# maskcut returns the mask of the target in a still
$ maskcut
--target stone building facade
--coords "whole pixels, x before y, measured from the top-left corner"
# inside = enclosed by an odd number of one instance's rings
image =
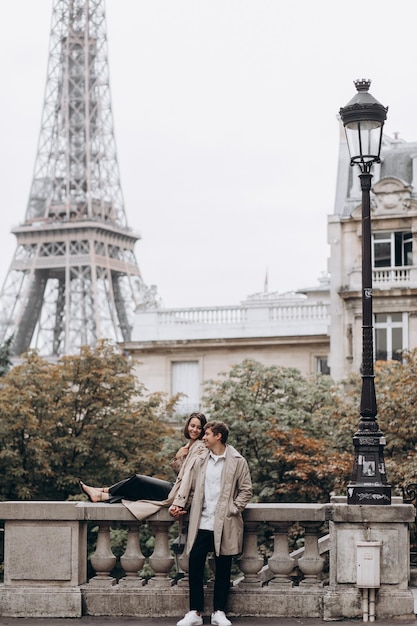
[[[417,347],[417,265],[415,259],[417,228],[417,143],[408,143],[397,138],[393,139],[385,137],[381,154],[381,163],[374,168],[371,195],[374,344],[375,358],[379,360],[402,359],[402,351]],[[335,210],[328,220],[328,241],[330,245],[329,271],[330,277],[330,347],[329,362],[332,378],[341,379],[351,372],[360,370],[362,351],[361,253],[361,193],[358,167],[350,167],[347,145],[341,134]]]
[[[253,295],[237,306],[178,309],[142,309],[137,311],[131,341],[123,346],[136,362],[137,375],[150,391],[164,391],[167,395],[182,392],[187,395],[178,406],[182,413],[200,408],[205,381],[216,377],[244,359],[251,358],[266,364],[296,367],[306,376],[316,372],[330,374],[336,380],[360,370],[362,353],[361,248],[361,196],[359,170],[351,166],[344,132],[341,125],[338,170],[334,211],[328,218],[328,241],[330,248],[328,267],[316,287],[283,294],[265,292]],[[401,359],[402,351],[417,347],[417,265],[413,251],[417,234],[417,143],[409,143],[397,138],[384,137],[381,164],[374,166],[371,197],[374,335],[375,357],[380,360]]]
[[[137,376],[150,391],[162,391],[169,395],[179,392],[187,394],[177,405],[178,412],[187,413],[201,409],[205,381],[218,378],[220,372],[224,372],[245,359],[254,359],[266,365],[279,365],[296,368],[306,375],[316,372],[328,373],[327,360],[329,349],[329,293],[327,276],[322,278],[320,286],[314,289],[283,294],[267,293],[255,294],[237,306],[178,309],[161,309],[137,311],[131,342],[124,344],[124,348],[135,361]]]

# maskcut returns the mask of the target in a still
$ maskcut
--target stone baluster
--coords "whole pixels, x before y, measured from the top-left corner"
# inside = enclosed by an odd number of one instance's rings
[[[272,588],[277,586],[292,587],[293,583],[290,577],[291,572],[293,571],[297,564],[296,560],[289,555],[288,536],[288,530],[294,522],[290,521],[283,521],[281,522],[269,522],[273,529],[274,537],[274,551],[272,555],[268,560],[268,565],[270,570],[274,575],[273,579],[269,582],[268,587]]]
[[[322,525],[322,522],[303,522],[305,533],[304,555],[298,560],[298,565],[305,578],[299,584],[308,586],[315,585],[323,585],[321,577],[324,566],[324,558],[320,556],[318,543],[319,535],[319,531]]]
[[[168,532],[172,522],[167,521],[151,521],[150,526],[154,533],[155,539],[154,551],[149,559],[149,563],[156,575],[148,581],[148,585],[159,587],[170,587],[174,582],[168,576],[169,573],[174,563],[174,558],[171,554],[169,546]]]
[[[96,576],[91,579],[90,583],[102,585],[114,585],[117,580],[109,575],[115,565],[116,561],[116,557],[111,551],[110,532],[111,524],[103,522],[99,522],[99,527],[96,548],[95,552],[91,555],[90,560],[92,566],[96,572]]]
[[[145,562],[145,558],[140,547],[140,539],[139,524],[135,523],[127,524],[128,532],[125,552],[120,558],[120,562],[126,574],[126,576],[119,581],[119,584],[125,585],[126,584],[130,585],[141,586],[145,584],[144,579],[139,577],[139,571],[142,569]]]
[[[244,576],[243,580],[238,583],[238,587],[252,588],[255,587],[261,587],[262,583],[257,575],[263,565],[263,559],[258,552],[257,539],[257,530],[259,526],[259,522],[246,522],[243,548],[243,552],[237,561],[237,563]]]
[[[189,578],[189,556],[184,553],[178,557],[178,563],[181,569],[183,575],[179,580],[178,578],[177,586],[184,587],[188,588]]]

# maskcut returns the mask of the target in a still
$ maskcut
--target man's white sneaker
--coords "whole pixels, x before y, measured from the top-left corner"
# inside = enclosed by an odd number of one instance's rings
[[[198,614],[196,610],[191,610],[180,620],[177,622],[177,626],[200,626],[203,624],[203,620],[201,616],[199,615]]]
[[[214,626],[231,626],[231,622],[226,616],[224,612],[220,610],[218,610],[211,614],[211,624]]]

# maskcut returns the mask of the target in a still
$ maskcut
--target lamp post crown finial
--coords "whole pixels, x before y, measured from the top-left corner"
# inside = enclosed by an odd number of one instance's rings
[[[371,84],[371,80],[362,78],[363,79],[355,79],[354,83],[358,92],[368,92]]]

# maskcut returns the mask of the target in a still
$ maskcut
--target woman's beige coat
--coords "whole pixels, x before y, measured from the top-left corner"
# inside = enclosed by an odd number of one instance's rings
[[[216,555],[236,555],[242,551],[244,526],[242,512],[252,497],[252,484],[248,464],[242,455],[233,446],[227,445],[225,463],[222,474],[221,483],[221,491],[216,510],[214,530],[214,544]],[[191,500],[191,506],[189,518],[186,552],[190,552],[195,540],[199,527],[204,498],[205,476],[209,453],[196,457],[192,467],[187,469],[181,479],[173,504],[187,509]]]
[[[205,456],[209,453],[204,442],[200,440],[194,443],[185,459],[174,484],[166,500],[162,501],[158,501],[140,500],[136,501],[122,500],[122,504],[140,521],[159,511],[163,507],[169,507],[173,502],[182,484],[183,477],[188,474],[188,472],[192,470],[195,460],[201,456]]]

